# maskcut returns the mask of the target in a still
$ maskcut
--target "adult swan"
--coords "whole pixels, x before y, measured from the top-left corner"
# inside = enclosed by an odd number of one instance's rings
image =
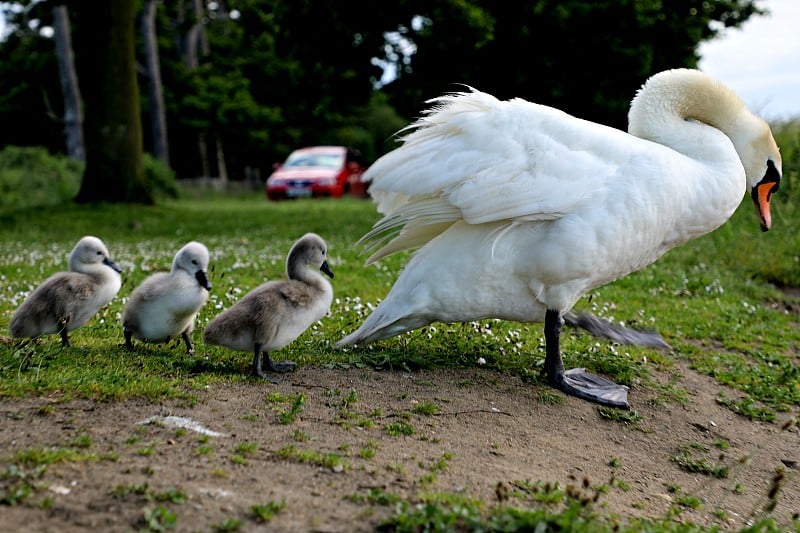
[[[781,156],[767,123],[750,113],[731,90],[700,71],[676,68],[652,76],[637,93],[630,108],[628,133],[576,118],[555,109],[516,99],[504,102],[476,90],[439,97],[421,119],[404,130],[403,144],[374,163],[363,178],[372,181],[370,192],[384,216],[362,240],[374,251],[367,264],[398,251],[419,247],[389,293],[358,330],[339,341],[338,346],[370,343],[436,322],[472,321],[488,317],[524,322],[544,322],[546,353],[544,373],[551,384],[568,394],[605,405],[627,407],[627,388],[579,369],[565,371],[558,343],[564,316],[584,293],[649,265],[672,248],[716,229],[732,215],[747,190],[755,202],[762,230],[771,228],[770,198],[781,180]]]

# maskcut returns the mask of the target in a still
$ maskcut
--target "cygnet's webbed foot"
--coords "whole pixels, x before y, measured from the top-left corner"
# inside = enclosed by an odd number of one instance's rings
[[[629,409],[627,398],[628,387],[589,373],[584,368],[574,368],[555,376],[548,376],[551,384],[567,394],[601,405],[625,409]]]
[[[274,376],[264,373],[262,369],[262,362],[268,370],[278,373],[286,373],[294,370],[297,365],[294,361],[287,360],[281,361],[273,361],[267,352],[261,352],[261,344],[256,344],[254,349],[253,374],[258,377],[269,380],[274,383],[278,384],[281,380]]]
[[[267,364],[270,370],[280,373],[285,373],[293,371],[297,367],[297,363],[293,361],[289,360],[279,361],[272,361],[266,353],[265,355],[267,358]]]

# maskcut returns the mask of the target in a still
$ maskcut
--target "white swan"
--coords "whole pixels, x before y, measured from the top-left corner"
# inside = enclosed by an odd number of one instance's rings
[[[215,317],[204,329],[203,335],[205,343],[224,346],[234,350],[247,351],[254,353],[252,371],[255,376],[269,378],[261,369],[264,363],[268,370],[281,373],[291,371],[297,364],[292,361],[273,361],[268,352],[280,349],[293,341],[314,323],[324,317],[328,313],[333,297],[332,284],[310,267],[318,268],[330,277],[334,276],[327,262],[327,245],[321,237],[313,233],[308,233],[296,241],[288,253],[286,264],[287,280],[267,282],[252,290],[232,306]]]
[[[194,327],[194,321],[200,309],[208,300],[208,292],[211,288],[207,276],[209,257],[208,249],[201,243],[193,241],[183,246],[175,255],[170,273],[163,272],[154,274],[145,279],[131,294],[123,310],[122,319],[123,332],[127,349],[133,350],[132,338],[147,342],[165,342],[180,335],[183,339],[188,353],[194,353],[190,337]]]
[[[408,128],[402,146],[379,159],[364,176],[381,213],[385,215],[363,239],[374,252],[368,264],[399,250],[419,247],[389,293],[358,330],[339,341],[338,346],[369,343],[427,325],[433,321],[456,322],[492,317],[523,322],[544,322],[546,345],[545,373],[550,383],[569,394],[607,405],[627,406],[627,389],[577,368],[565,373],[558,343],[563,317],[584,293],[650,264],[672,248],[716,229],[731,216],[747,190],[752,194],[764,232],[771,226],[769,202],[781,179],[781,156],[767,124],[746,110],[741,100],[721,83],[696,70],[678,69],[657,73],[644,84],[631,103],[628,133],[575,118],[555,109],[516,99],[505,102],[475,90],[436,98],[426,115]]]
[[[14,313],[9,326],[11,336],[15,338],[34,337],[47,334],[60,333],[63,346],[70,346],[68,332],[81,327],[101,308],[110,302],[118,292],[121,286],[120,267],[110,259],[109,251],[101,240],[92,236],[85,236],[78,242],[69,255],[69,271],[58,272],[48,278],[30,294],[19,308]]]

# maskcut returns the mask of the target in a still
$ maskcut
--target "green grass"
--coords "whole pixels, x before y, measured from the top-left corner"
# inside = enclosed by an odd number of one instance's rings
[[[199,333],[211,318],[264,280],[284,277],[285,255],[294,240],[307,231],[319,232],[329,243],[335,298],[331,314],[275,356],[308,365],[410,370],[441,367],[486,367],[521,375],[537,386],[543,384],[538,374],[545,355],[541,324],[521,324],[490,319],[466,324],[436,324],[360,350],[334,350],[331,344],[355,328],[387,292],[410,254],[400,253],[375,266],[363,267],[363,256],[354,244],[377,218],[372,203],[353,199],[269,203],[256,193],[237,197],[206,196],[167,202],[155,207],[116,205],[62,206],[46,211],[23,209],[0,212],[0,330],[6,330],[12,313],[34,286],[53,272],[64,268],[69,250],[83,234],[96,234],[106,242],[115,260],[124,267],[123,286],[118,297],[84,327],[72,332],[73,348],[62,348],[55,335],[24,346],[0,345],[0,396],[46,395],[69,399],[78,396],[107,402],[136,396],[154,399],[181,396],[189,401],[208,384],[248,380],[250,356],[203,344]],[[800,235],[795,231],[800,215],[791,199],[777,194],[774,200],[774,229],[762,235],[748,201],[721,229],[673,251],[655,264],[587,295],[576,307],[629,325],[659,330],[675,349],[668,353],[601,342],[579,332],[566,330],[562,344],[568,366],[584,366],[627,384],[647,387],[651,370],[671,370],[677,358],[743,393],[720,402],[743,414],[763,420],[800,405],[800,375],[797,352],[800,330],[795,326],[800,299],[776,287],[800,287]],[[213,286],[209,302],[200,313],[194,338],[199,355],[187,355],[179,342],[165,346],[138,344],[134,354],[124,350],[119,318],[126,297],[150,272],[169,269],[175,251],[191,239],[203,241],[211,251],[210,276]],[[667,403],[681,391],[666,391]],[[357,401],[357,397],[344,398],[345,405]]]
[[[352,199],[268,203],[258,194],[231,197],[213,195],[170,201],[154,207],[114,205],[64,205],[48,210],[21,209],[0,211],[0,335],[6,332],[12,312],[41,280],[65,267],[67,254],[81,236],[92,233],[105,240],[115,261],[124,268],[123,287],[118,297],[82,328],[72,332],[73,348],[62,348],[56,335],[22,346],[0,343],[0,397],[45,396],[66,401],[78,397],[110,402],[138,396],[155,401],[175,397],[191,403],[207,385],[250,381],[251,356],[204,344],[199,333],[214,316],[261,282],[284,277],[285,254],[295,239],[311,230],[327,239],[336,299],[328,316],[274,356],[308,366],[416,370],[442,367],[487,368],[523,377],[546,403],[558,403],[561,397],[543,384],[538,372],[545,356],[541,324],[521,324],[489,319],[467,324],[437,324],[358,350],[333,350],[333,343],[355,328],[387,292],[410,255],[404,252],[367,268],[355,243],[378,218],[371,203]],[[797,326],[800,297],[784,288],[800,288],[800,223],[800,212],[790,183],[773,198],[773,230],[763,235],[747,199],[731,220],[715,232],[671,252],[655,264],[587,295],[575,308],[636,327],[657,329],[674,349],[667,352],[608,344],[567,328],[561,342],[567,366],[585,366],[639,390],[649,388],[660,403],[692,402],[681,389],[653,382],[653,371],[676,374],[679,360],[731,387],[733,392],[717,401],[740,415],[769,423],[780,411],[796,411],[800,405],[800,330]],[[208,304],[201,311],[194,336],[196,355],[187,355],[179,342],[166,346],[137,344],[136,353],[125,351],[119,319],[127,294],[151,272],[169,269],[175,251],[189,240],[201,240],[211,251],[210,279],[213,287]],[[484,504],[449,495],[399,507],[386,528],[393,531],[442,530],[431,525],[474,525],[473,519],[500,529],[503,525],[576,524],[574,531],[611,530],[616,526],[592,511],[585,498],[559,488],[520,482],[512,488],[521,500],[557,500],[558,512],[548,507],[488,512]],[[6,473],[20,492],[1,495],[6,502],[22,498],[37,464],[90,458],[91,436],[77,435],[66,457],[50,450],[33,450],[37,456],[14,458],[25,470]],[[333,468],[347,466],[340,456],[291,447],[278,452],[285,459]],[[302,413],[302,398],[269,396],[266,401],[288,425]],[[673,458],[680,467],[719,476],[713,465],[684,452]],[[335,402],[345,417],[359,400],[356,391],[337,391]],[[384,425],[384,431],[396,438],[415,434],[414,426],[402,420]],[[146,510],[144,521],[155,526],[169,524],[175,519],[157,507]],[[627,525],[619,530],[671,531],[668,520]],[[439,406],[429,401],[415,406],[416,415],[435,415]],[[624,423],[637,423],[637,412],[605,416]],[[200,444],[193,451],[199,455],[214,453],[211,446]],[[217,530],[236,530],[236,522],[217,524]],[[244,446],[235,452],[244,462],[251,451]],[[298,443],[308,439],[296,431]],[[760,531],[773,531],[767,522]]]

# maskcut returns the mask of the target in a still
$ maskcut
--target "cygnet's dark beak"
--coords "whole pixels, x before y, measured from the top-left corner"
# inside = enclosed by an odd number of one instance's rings
[[[206,288],[204,289],[209,290],[212,288],[207,278],[206,271],[200,270],[195,273],[196,279],[201,287]]]
[[[324,261],[320,267],[320,270],[324,273],[328,275],[329,277],[334,278],[334,275],[332,271],[329,267],[327,263],[327,261]]]
[[[103,263],[119,273],[123,272],[122,271],[121,267],[107,257],[103,259]]]

